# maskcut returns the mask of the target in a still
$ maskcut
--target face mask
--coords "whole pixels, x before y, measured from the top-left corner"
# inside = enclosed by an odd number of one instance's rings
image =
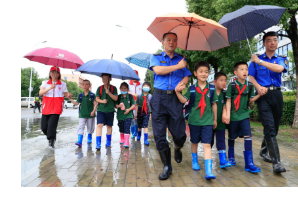
[[[149,92],[150,90],[150,88],[148,87],[143,87],[143,91],[145,92]]]
[[[121,94],[125,94],[124,95],[128,93],[127,91],[125,92],[121,91]]]

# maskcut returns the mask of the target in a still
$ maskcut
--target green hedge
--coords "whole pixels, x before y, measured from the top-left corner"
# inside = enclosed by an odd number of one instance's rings
[[[282,116],[280,125],[292,125],[294,119],[294,115],[296,99],[296,96],[291,90],[292,94],[288,92],[283,92],[283,100],[284,104],[283,109],[283,114]],[[255,103],[251,105],[253,108],[251,112],[250,111],[250,116],[251,120],[260,122],[260,120],[257,106]]]

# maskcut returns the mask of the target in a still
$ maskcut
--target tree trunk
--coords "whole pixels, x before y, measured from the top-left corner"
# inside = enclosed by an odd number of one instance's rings
[[[288,30],[286,30],[291,41],[292,42],[294,59],[296,67],[296,90],[298,87],[298,39],[297,26],[297,22],[295,16],[295,11],[289,21],[289,23],[290,25]],[[292,126],[292,128],[298,128],[298,99],[297,101],[298,95],[298,90],[296,93],[296,102],[295,107],[294,118]]]

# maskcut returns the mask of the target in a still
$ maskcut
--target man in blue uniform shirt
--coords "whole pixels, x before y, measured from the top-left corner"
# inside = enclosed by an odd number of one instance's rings
[[[261,55],[251,55],[251,63],[249,67],[249,81],[253,83],[258,93],[261,97],[257,101],[257,105],[261,121],[264,128],[264,138],[261,147],[260,155],[264,158],[264,160],[273,164],[273,171],[277,173],[286,172],[286,169],[281,165],[280,160],[279,148],[277,143],[276,136],[278,132],[279,126],[281,120],[283,109],[283,97],[281,91],[281,76],[282,72],[287,72],[288,66],[288,60],[286,56],[281,56],[275,53],[278,46],[278,34],[275,32],[267,32],[263,37],[263,44],[266,49],[265,53]],[[268,150],[270,157],[266,154]]]
[[[176,162],[179,163],[182,161],[182,154],[181,150],[186,140],[185,128],[186,129],[184,116],[183,115],[183,104],[178,99],[175,93],[175,87],[178,85],[179,92],[183,90],[188,82],[188,76],[192,75],[190,71],[186,68],[187,64],[183,56],[174,52],[177,46],[177,34],[169,32],[163,35],[162,45],[164,46],[164,51],[158,54],[153,55],[150,62],[150,70],[154,71],[154,93],[151,100],[152,110],[152,122],[154,137],[157,149],[159,152],[161,160],[164,166],[163,171],[159,176],[160,180],[168,179],[172,172],[171,159],[171,151],[166,136],[166,127],[168,127],[173,137],[174,145],[174,157]]]

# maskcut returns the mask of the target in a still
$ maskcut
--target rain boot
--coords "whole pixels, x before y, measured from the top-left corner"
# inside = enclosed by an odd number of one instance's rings
[[[226,151],[224,150],[219,150],[218,153],[219,154],[220,168],[230,167],[232,166],[230,162],[226,160]]]
[[[272,159],[268,156],[267,152],[268,152],[265,140],[265,138],[264,138],[261,146],[260,155],[264,160],[265,161],[271,163],[272,163]]]
[[[136,137],[135,134],[135,127],[133,125],[131,128],[131,139],[134,139]]]
[[[148,133],[144,133],[144,144],[147,146],[149,146],[148,137]]]
[[[134,128],[135,135],[134,133],[135,138],[138,134],[138,129],[137,125],[134,125],[135,129]]]
[[[87,140],[87,144],[91,144],[92,142],[92,134],[88,134]]]
[[[280,155],[278,145],[276,138],[277,137],[270,137],[265,139],[266,143],[269,153],[270,156],[272,160],[273,170],[276,173],[286,172],[286,169],[281,165],[280,160]]]
[[[177,163],[181,163],[182,161],[182,154],[181,149],[182,147],[177,146],[174,142],[174,158]]]
[[[108,135],[107,133],[106,138],[107,138],[106,145],[104,146],[108,147],[111,147],[111,135]]]
[[[164,166],[163,167],[163,172],[159,174],[159,178],[160,180],[164,180],[168,179],[172,172],[171,159],[171,152],[170,148],[167,148],[163,150],[159,150],[160,157],[162,162]]]
[[[141,137],[141,135],[142,131],[138,131],[137,134],[137,141],[140,141]]]
[[[245,163],[245,171],[251,172],[254,173],[261,172],[261,169],[260,168],[255,166],[253,162],[253,155],[252,151],[243,151],[244,155]]]
[[[131,135],[127,134],[124,134],[124,143],[123,147],[128,148],[129,148],[129,136]]]
[[[101,136],[96,136],[96,149],[99,150],[101,149]]]
[[[54,148],[55,140],[56,139],[50,139],[49,142],[49,146],[53,148]]]
[[[195,170],[200,170],[200,167],[198,163],[197,153],[192,153],[192,169]]]
[[[120,144],[124,144],[124,133],[120,133]]]
[[[78,135],[78,141],[75,142],[75,145],[79,146],[77,147],[82,147],[83,135]]]
[[[228,155],[229,161],[231,165],[231,166],[235,166],[236,164],[235,158],[234,155],[234,147],[229,147],[228,150]]]
[[[212,159],[206,159],[205,162],[205,179],[207,180],[212,179],[216,179],[215,175],[213,174],[212,173]]]

